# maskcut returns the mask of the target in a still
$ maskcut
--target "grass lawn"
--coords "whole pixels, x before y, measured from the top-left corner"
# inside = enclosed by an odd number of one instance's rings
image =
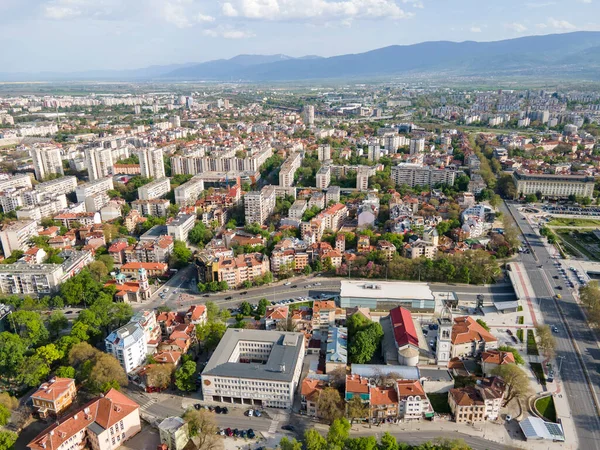
[[[561,226],[591,226],[600,225],[600,220],[594,219],[565,218],[554,218],[547,224],[550,226],[560,227]]]
[[[547,420],[556,423],[556,419],[557,421],[555,406],[553,401],[553,397],[551,395],[540,399],[536,401],[535,405],[539,413],[543,415]]]
[[[563,230],[556,230],[559,237],[565,244],[564,246],[567,251],[577,257],[584,256],[592,260],[596,261],[600,260],[600,243],[593,233],[589,232],[581,232],[574,230],[561,229]],[[578,255],[573,253],[580,253]]]
[[[435,412],[443,414],[450,414],[451,412],[448,402],[448,393],[432,393],[427,395]]]
[[[524,324],[524,316],[518,316],[518,324]]]
[[[542,386],[546,386],[546,381],[542,365],[541,363],[530,363],[530,366],[536,377],[538,379]]]
[[[527,354],[530,355],[539,355],[539,350],[538,352],[537,344],[533,330],[529,329],[528,331],[527,329]]]
[[[516,331],[516,335],[518,339],[522,342],[524,341],[524,337],[523,336],[524,334],[523,329],[519,329]]]

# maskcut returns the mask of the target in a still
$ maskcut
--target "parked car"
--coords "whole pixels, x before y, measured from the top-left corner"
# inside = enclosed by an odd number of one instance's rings
[[[240,293],[240,295],[244,295],[248,294],[248,291],[244,291]]]
[[[221,409],[222,414],[228,414],[229,412],[227,407],[222,407],[222,411]]]
[[[289,282],[284,283],[284,286],[288,286],[291,285],[291,282],[287,281]]]
[[[295,285],[292,285],[291,288],[296,288],[299,286]]]
[[[229,296],[224,299],[226,300],[231,300],[232,298],[233,297]]]
[[[554,333],[558,333],[559,331],[558,327],[556,326],[552,326],[552,330]]]
[[[251,409],[247,411],[246,414],[248,417],[252,417],[254,415],[254,411],[255,410]]]
[[[216,406],[215,409],[215,411],[217,414],[221,414],[222,410],[223,409],[219,406]]]
[[[254,415],[257,417],[261,417],[262,415],[262,413],[258,410],[254,410]]]
[[[230,437],[233,436],[233,430],[231,428],[227,428],[225,431],[225,434]]]
[[[253,439],[255,438],[255,431],[254,433],[253,429],[249,429],[248,428],[247,433],[248,438]]]
[[[295,427],[289,424],[281,427],[282,430],[288,431],[292,432],[295,431]]]
[[[513,334],[511,330],[507,329],[506,332],[509,336],[512,336]]]
[[[200,410],[202,406],[202,405],[198,403],[194,405],[194,407],[196,410]]]

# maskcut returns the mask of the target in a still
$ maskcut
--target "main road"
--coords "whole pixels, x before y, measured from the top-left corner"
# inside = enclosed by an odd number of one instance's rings
[[[541,237],[518,210],[518,204],[510,202],[502,206],[503,213],[512,214],[525,240],[531,248],[531,253],[521,255],[521,259],[529,278],[546,324],[558,326],[559,332],[556,336],[556,353],[558,358],[563,358],[560,376],[569,402],[579,441],[578,446],[582,449],[600,449],[600,422],[597,407],[597,399],[600,394],[600,350],[594,334],[589,325],[583,312],[563,278]],[[559,301],[554,298],[559,293],[563,296]]]

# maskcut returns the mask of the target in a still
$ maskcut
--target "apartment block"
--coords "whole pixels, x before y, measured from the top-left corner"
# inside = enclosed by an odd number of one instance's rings
[[[305,200],[296,200],[292,205],[289,210],[288,213],[288,217],[300,220],[307,209],[307,201]]]
[[[225,281],[231,289],[243,286],[244,282],[249,281],[251,282],[258,278],[263,276],[270,270],[269,259],[264,255],[260,253],[248,253],[233,257],[227,257],[219,258],[216,264],[213,264],[212,271],[213,269],[212,277],[214,281]]]
[[[204,189],[204,180],[198,177],[193,177],[192,179],[174,189],[175,201],[176,205],[193,205],[197,201],[200,194]]]
[[[26,251],[29,247],[29,239],[34,236],[37,236],[37,223],[32,220],[22,220],[4,226],[0,234],[0,242],[2,245],[3,252],[5,257],[9,257],[15,250],[19,250]]]
[[[143,216],[147,216],[166,217],[168,214],[170,204],[169,200],[165,199],[154,199],[150,200],[136,200],[131,203],[132,209],[140,212]]]
[[[162,149],[152,147],[150,148],[143,148],[138,151],[140,170],[141,176],[145,178],[152,178],[157,180],[165,177],[164,156]]]
[[[34,187],[36,191],[42,194],[57,195],[64,194],[68,194],[75,191],[77,186],[77,178],[73,176],[65,176],[60,178],[40,183]]]
[[[330,204],[332,202],[337,203],[341,202],[340,201],[341,188],[338,186],[329,186],[326,190],[325,194],[325,198],[326,204]]]
[[[177,216],[174,220],[167,224],[167,234],[175,240],[180,240],[186,242],[188,238],[189,231],[193,228],[195,224],[196,216],[189,214],[182,214]]]
[[[301,153],[297,152],[290,155],[282,165],[280,169],[279,176],[279,186],[285,187],[289,187],[293,186],[295,173],[298,168],[300,168],[302,161],[302,157]]]
[[[138,196],[140,200],[150,200],[159,198],[167,194],[170,190],[170,179],[165,177],[163,178],[157,179],[145,185],[138,188]]]
[[[84,203],[87,197],[90,197],[96,194],[102,193],[106,194],[110,190],[114,189],[114,186],[112,178],[103,178],[94,180],[84,184],[79,185],[75,190],[76,194],[76,198],[78,203]]]
[[[40,181],[53,174],[64,174],[61,153],[61,149],[55,146],[38,144],[35,144],[30,150],[30,154],[32,158],[36,179]]]
[[[316,187],[320,189],[326,189],[329,185],[331,181],[331,166],[322,166],[318,171],[316,175]]]
[[[265,162],[273,153],[273,148],[266,142],[258,146],[246,149],[242,145],[231,147],[209,147],[199,146],[184,155],[176,155],[171,157],[172,174],[182,174],[195,175],[207,172],[237,172],[248,171],[257,172]],[[238,157],[238,151],[245,151],[245,157]]]
[[[0,192],[4,191],[11,188],[15,188],[16,189],[21,188],[32,189],[32,184],[30,175],[26,174],[18,174],[13,176],[9,176],[5,178],[0,179]]]
[[[409,151],[411,155],[424,153],[425,149],[425,139],[419,138],[421,139],[411,139],[410,142],[409,147]]]
[[[31,295],[35,296],[49,294],[57,291],[63,279],[65,273],[62,265],[56,264],[35,264],[16,263],[0,265],[0,291],[4,294]]]
[[[374,175],[374,171],[371,167],[365,166],[357,166],[357,179],[356,188],[360,191],[364,191],[368,190],[369,180],[370,176]]]
[[[34,205],[20,208],[16,213],[18,220],[32,220],[38,223],[44,218],[52,217],[61,211],[67,208],[68,204],[67,205],[66,195],[62,194],[55,197],[44,200]]]
[[[324,144],[320,145],[317,150],[318,160],[321,161],[327,161],[331,159],[331,149],[330,145]]]
[[[85,159],[85,163],[88,170],[88,174],[90,181],[99,180],[113,175],[113,167],[114,163],[113,156],[113,152],[111,148],[97,147],[87,147],[84,151]]]
[[[438,184],[442,184],[453,185],[456,178],[456,171],[448,168],[437,168],[430,166],[425,166],[421,164],[409,163],[402,163],[392,167],[391,177],[396,185],[406,185],[410,187],[421,186],[428,186],[432,187]]]
[[[112,332],[105,340],[106,353],[113,354],[128,375],[136,368],[142,366],[146,363],[147,351],[147,344],[144,331],[141,325],[136,322],[131,322]]]
[[[257,223],[261,225],[264,225],[267,219],[274,211],[276,200],[275,186],[267,186],[263,187],[261,191],[255,191],[247,193],[244,197],[245,219],[245,223],[248,224]]]

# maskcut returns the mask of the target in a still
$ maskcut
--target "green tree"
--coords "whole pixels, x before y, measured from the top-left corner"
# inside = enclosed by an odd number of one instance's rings
[[[11,379],[18,375],[20,367],[25,358],[26,344],[19,336],[9,332],[2,332],[0,335],[0,372],[9,379]]]
[[[486,322],[482,319],[477,319],[476,322],[483,328],[487,331],[490,331],[490,329]]]
[[[359,437],[346,440],[346,450],[376,450],[378,446],[377,439],[373,436],[369,436],[365,437]]]
[[[506,384],[506,394],[505,394],[503,406],[505,406],[514,399],[520,400],[524,400],[528,398],[531,392],[528,375],[516,365],[512,364],[506,365],[498,365],[492,372],[493,374],[501,377]]]
[[[399,450],[399,446],[397,441],[395,437],[390,434],[389,432],[385,432],[382,436],[380,440],[380,450]]]
[[[32,345],[36,345],[47,341],[49,337],[49,334],[39,313],[32,311],[19,310],[13,313],[11,321],[15,327],[15,331],[24,339]]]
[[[327,450],[327,442],[325,438],[314,428],[309,428],[311,429],[306,430],[304,434],[304,443],[306,450]]]
[[[556,341],[552,332],[549,325],[538,325],[536,328],[536,333],[538,340],[538,347],[546,358],[550,359],[554,358],[555,354]]]
[[[343,417],[344,412],[342,399],[338,390],[331,387],[327,387],[320,392],[317,403],[317,407],[320,416],[328,422],[331,423],[335,420]]]
[[[94,261],[88,265],[88,269],[92,277],[96,282],[100,282],[104,280],[107,276],[109,272],[105,264],[101,261]]]
[[[43,358],[35,354],[24,359],[19,368],[20,372],[18,379],[20,382],[30,387],[38,386],[42,381],[46,379],[50,372],[50,366]]]
[[[49,317],[47,323],[47,327],[51,337],[55,338],[59,335],[61,331],[68,327],[68,320],[65,315],[62,311],[53,311]]]
[[[194,439],[195,448],[199,450],[211,450],[219,447],[220,442],[217,434],[218,428],[214,420],[214,416],[205,410],[188,409],[184,415],[183,418],[188,425],[188,435]]]
[[[172,263],[175,267],[180,268],[185,267],[189,262],[192,256],[192,251],[186,246],[185,242],[179,240],[175,240],[173,250],[171,257]]]
[[[248,316],[252,314],[252,307],[249,302],[245,301],[240,305],[240,309],[241,313],[245,316]]]
[[[280,442],[279,446],[281,450],[302,450],[302,443],[298,441],[294,438],[290,440],[286,437],[283,437]]]
[[[217,319],[219,312],[219,308],[218,306],[215,302],[211,301],[207,301],[205,304],[206,309],[207,313],[207,322],[211,322]]]
[[[66,378],[75,378],[76,372],[74,368],[69,366],[61,366],[56,369],[55,374],[57,377]]]
[[[343,448],[345,443],[349,437],[349,434],[351,426],[349,422],[344,418],[334,420],[329,429],[327,436],[327,440],[328,444],[336,447]]]
[[[261,317],[265,315],[267,307],[269,306],[269,303],[267,299],[263,298],[261,300],[260,298],[257,308],[257,315],[261,316]]]
[[[35,352],[35,355],[41,358],[46,364],[51,365],[53,362],[63,358],[64,354],[53,344],[47,344],[47,345],[37,348]]]
[[[369,412],[368,405],[363,402],[358,396],[353,396],[347,403],[347,415],[351,422],[353,423],[355,419],[361,420],[366,418],[369,416]]]
[[[11,411],[4,405],[0,404],[0,426],[5,426],[8,422],[11,416]]]
[[[13,447],[18,437],[18,436],[15,432],[9,431],[0,431],[0,450],[9,450],[13,449]]]
[[[186,361],[175,373],[175,384],[177,388],[181,391],[192,391],[196,390],[195,376],[196,370],[196,363],[193,361]]]

